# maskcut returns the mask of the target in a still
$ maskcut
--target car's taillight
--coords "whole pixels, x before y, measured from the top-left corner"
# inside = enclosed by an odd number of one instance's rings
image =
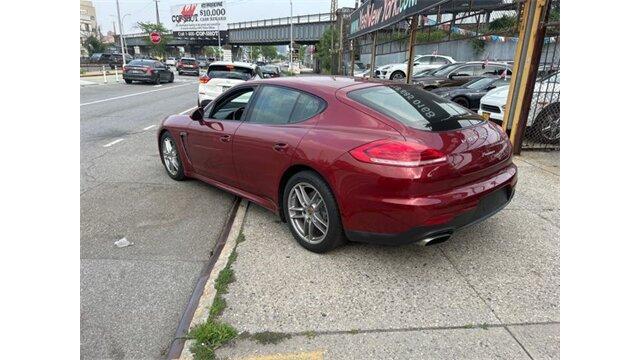
[[[199,83],[201,84],[205,84],[211,79],[206,75],[203,76],[199,78]]]
[[[147,73],[149,74],[153,74],[154,73],[154,69],[150,67],[147,67],[145,68]]]
[[[414,167],[446,161],[446,156],[441,152],[421,144],[409,142],[386,139],[371,142],[351,150],[349,153],[356,159],[363,162],[384,165],[410,167]]]

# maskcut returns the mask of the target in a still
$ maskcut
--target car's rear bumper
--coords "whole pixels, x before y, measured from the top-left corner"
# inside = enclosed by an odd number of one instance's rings
[[[515,191],[515,187],[507,185],[482,197],[479,201],[477,206],[456,216],[451,220],[445,223],[431,226],[421,226],[412,228],[405,232],[392,234],[366,232],[360,231],[351,231],[345,230],[346,235],[351,241],[371,243],[381,245],[402,245],[414,243],[422,240],[435,239],[439,237],[451,235],[454,232],[463,228],[474,224],[490,217],[505,207],[513,197]]]
[[[505,206],[512,198],[517,181],[517,167],[509,161],[494,165],[495,169],[487,169],[486,173],[469,182],[460,182],[464,178],[440,181],[437,185],[440,189],[424,194],[419,193],[431,187],[424,184],[410,184],[415,181],[423,182],[423,179],[411,179],[410,175],[406,179],[386,177],[379,177],[376,183],[367,183],[367,179],[354,174],[344,178],[338,186],[338,194],[349,194],[345,196],[339,196],[343,226],[347,237],[354,241],[384,244],[406,244],[415,242],[440,233],[449,233],[489,217]],[[394,187],[393,183],[404,184],[400,187]]]
[[[135,74],[127,73],[125,72],[122,77],[126,80],[140,81],[151,82],[155,81],[158,75],[157,74],[151,75],[145,73]]]
[[[177,70],[182,73],[188,73],[195,74],[199,75],[200,71],[200,69],[198,68],[190,68],[184,69],[186,68],[182,68]]]

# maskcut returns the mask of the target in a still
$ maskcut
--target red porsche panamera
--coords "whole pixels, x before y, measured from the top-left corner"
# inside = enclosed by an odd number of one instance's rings
[[[174,115],[165,119],[158,133],[159,152],[166,170],[172,179],[195,178],[248,199],[280,215],[300,244],[311,251],[325,252],[347,240],[385,244],[404,244],[446,239],[456,230],[489,217],[504,207],[512,198],[517,179],[517,170],[511,159],[512,148],[505,133],[497,126],[462,107],[411,85],[370,82],[349,78],[319,76],[282,78],[251,81],[236,86],[191,115]]]

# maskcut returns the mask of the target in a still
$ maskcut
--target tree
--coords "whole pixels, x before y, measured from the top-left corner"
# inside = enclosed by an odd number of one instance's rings
[[[316,48],[316,55],[320,61],[320,65],[322,69],[327,71],[331,71],[332,58],[334,52],[331,46],[338,43],[338,31],[332,28],[328,28],[323,34]]]
[[[214,57],[218,60],[220,60],[222,57],[222,51],[216,46],[207,46],[205,47],[204,48],[204,52],[205,56],[210,57]]]
[[[260,54],[266,59],[267,59],[271,60],[276,58],[278,54],[275,46],[263,45],[265,46],[259,46],[258,49],[259,54]]]
[[[82,45],[86,49],[89,54],[89,56],[93,55],[95,53],[101,53],[105,51],[106,47],[107,46],[98,39],[98,38],[93,35],[91,35],[84,40]]]
[[[150,36],[145,37],[145,41],[150,47],[150,54],[155,57],[165,58],[166,48],[169,42],[173,41],[172,33],[161,24],[151,23],[138,22],[137,27],[145,33],[149,35],[153,32],[158,32],[161,36],[161,41],[157,44],[153,44],[151,41]]]

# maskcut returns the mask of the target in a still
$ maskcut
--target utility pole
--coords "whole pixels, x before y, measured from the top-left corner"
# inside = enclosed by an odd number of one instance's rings
[[[160,25],[159,15],[158,4],[159,0],[154,0],[155,2],[156,17],[156,21],[157,25]]]
[[[293,71],[293,36],[292,7],[292,0],[290,0],[290,50],[290,54],[289,71]]]
[[[122,62],[123,70],[126,63],[125,53],[124,44],[124,40],[122,27],[122,23],[120,15],[119,1],[117,0],[116,0],[117,12],[120,36],[121,49],[122,57]]]

